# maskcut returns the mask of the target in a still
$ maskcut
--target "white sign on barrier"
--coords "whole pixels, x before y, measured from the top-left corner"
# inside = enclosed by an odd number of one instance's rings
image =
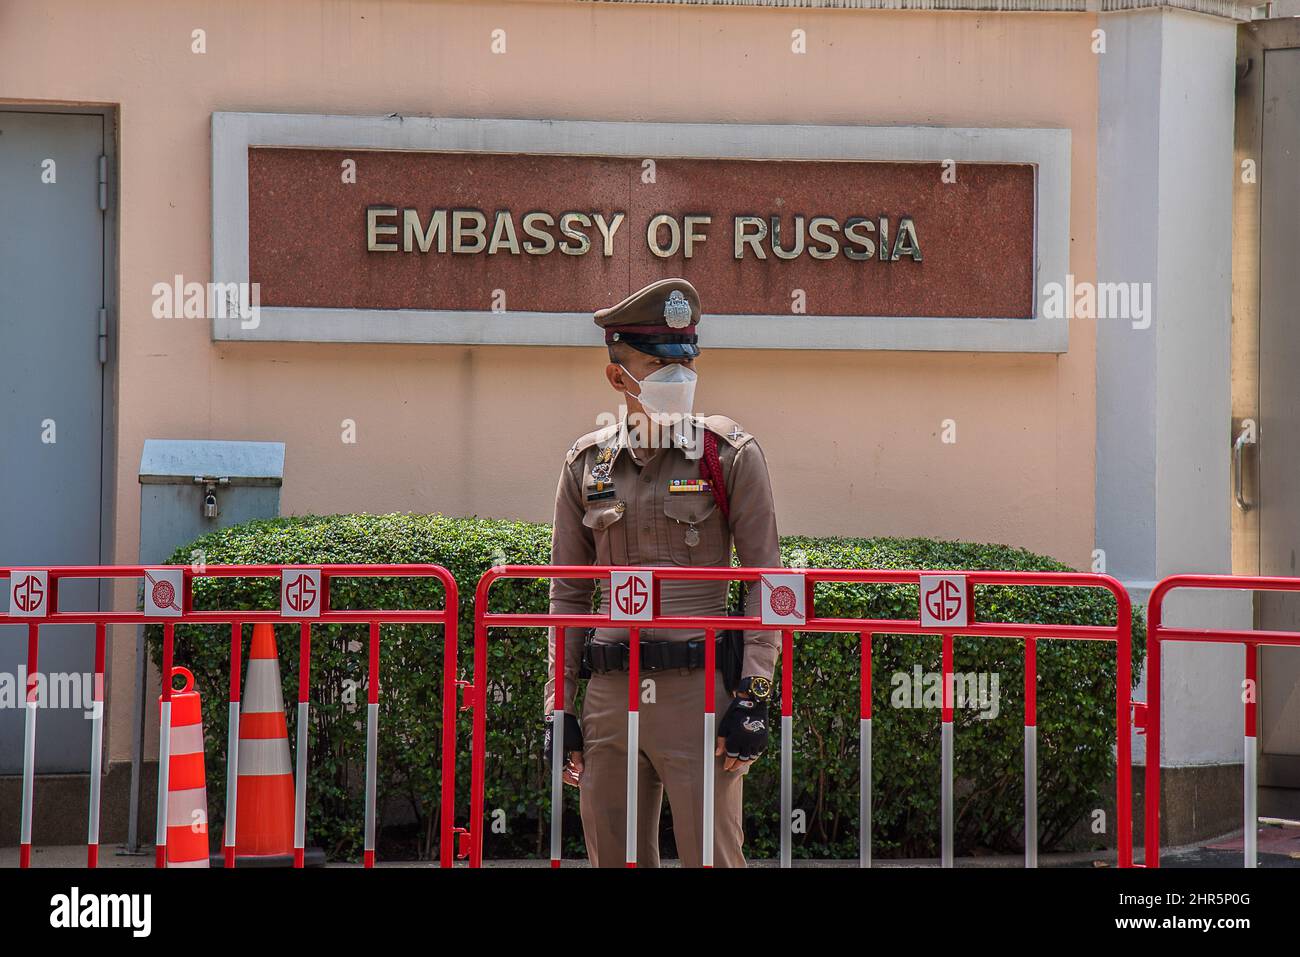
[[[144,610],[146,615],[157,617],[178,617],[182,614],[184,567],[167,567],[145,569]]]
[[[969,624],[969,592],[965,575],[921,575],[920,580],[920,622],[922,627],[941,629],[964,628]]]
[[[282,573],[281,598],[281,616],[287,617],[315,618],[321,614],[321,571],[317,569],[284,569]]]
[[[653,573],[648,571],[610,571],[610,620],[625,621],[638,621],[651,620],[653,616]]]
[[[787,626],[798,626],[806,623],[806,580],[801,573],[781,573],[761,576],[761,622],[766,625]]]
[[[9,578],[9,615],[15,617],[44,617],[48,612],[48,572],[43,570],[25,570],[13,569]]]

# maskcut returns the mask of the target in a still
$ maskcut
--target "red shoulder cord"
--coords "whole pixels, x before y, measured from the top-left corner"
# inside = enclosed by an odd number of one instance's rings
[[[704,451],[700,461],[700,474],[702,478],[709,481],[713,496],[725,522],[729,525],[729,506],[725,481],[719,457],[717,435],[710,430],[705,429],[704,440]]]

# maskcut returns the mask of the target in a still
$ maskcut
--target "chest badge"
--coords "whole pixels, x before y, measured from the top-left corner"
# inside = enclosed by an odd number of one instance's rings
[[[671,479],[667,491],[672,493],[712,492],[711,480],[700,478],[691,479]]]

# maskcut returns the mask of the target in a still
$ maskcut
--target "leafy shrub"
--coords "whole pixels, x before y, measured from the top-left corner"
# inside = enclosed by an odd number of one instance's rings
[[[460,590],[459,672],[472,676],[474,591],[481,574],[493,564],[544,564],[549,560],[550,528],[539,524],[431,515],[342,515],[257,521],[211,533],[176,551],[172,563],[188,563],[196,550],[208,564],[437,563],[451,571]],[[381,637],[379,754],[380,858],[428,857],[438,852],[443,639],[437,626],[386,625]],[[799,633],[794,641],[794,805],[807,819],[793,846],[798,857],[853,857],[857,855],[859,637]],[[1116,654],[1108,641],[1038,641],[1039,822],[1042,848],[1058,847],[1086,813],[1112,804]],[[941,647],[938,637],[876,635],[873,644],[873,848],[878,857],[937,854],[939,807],[939,711],[931,707],[904,707],[916,673],[939,672]],[[494,629],[489,640],[485,855],[491,858],[547,855],[550,779],[541,757],[545,639],[541,629]],[[996,709],[959,708],[955,716],[956,852],[1014,851],[1021,846],[1023,647],[1018,639],[958,638],[954,670],[997,679]],[[367,625],[312,625],[308,843],[323,845],[332,856],[359,857],[362,831]],[[789,537],[781,542],[785,562],[802,567],[1069,570],[1059,562],[1007,546],[924,540]],[[224,808],[229,626],[183,626],[176,628],[176,662],[193,670],[203,703],[213,836],[217,841]],[[980,620],[1109,625],[1114,621],[1115,599],[1101,589],[981,587],[974,596]],[[916,586],[819,584],[815,607],[823,616],[915,619]],[[433,579],[354,578],[334,581],[333,608],[441,608],[442,586]],[[779,844],[778,758],[774,749],[754,766],[746,784],[746,842],[750,857],[773,857]],[[279,606],[276,579],[200,578],[193,587],[195,608],[265,609]],[[492,611],[546,612],[546,581],[501,580],[492,589]],[[285,701],[297,700],[298,628],[276,626]],[[456,823],[467,824],[470,722],[467,713],[458,722]],[[582,853],[576,789],[566,789],[566,854]],[[1144,646],[1141,615],[1134,614],[1134,674]],[[161,627],[151,626],[147,634],[155,664],[161,660]],[[665,810],[664,854],[671,853],[671,817]],[[494,833],[491,823],[497,810],[506,833]],[[297,710],[289,707],[291,742]]]

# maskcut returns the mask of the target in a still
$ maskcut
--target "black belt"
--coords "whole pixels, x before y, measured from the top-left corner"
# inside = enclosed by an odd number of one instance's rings
[[[640,640],[640,674],[671,670],[683,670],[692,671],[705,667],[705,638],[684,641],[650,640]],[[592,641],[587,644],[584,650],[584,666],[594,674],[628,671],[630,655],[629,643],[600,643]],[[715,638],[715,650],[721,654],[721,639]],[[715,660],[720,666],[721,658],[716,656]]]

